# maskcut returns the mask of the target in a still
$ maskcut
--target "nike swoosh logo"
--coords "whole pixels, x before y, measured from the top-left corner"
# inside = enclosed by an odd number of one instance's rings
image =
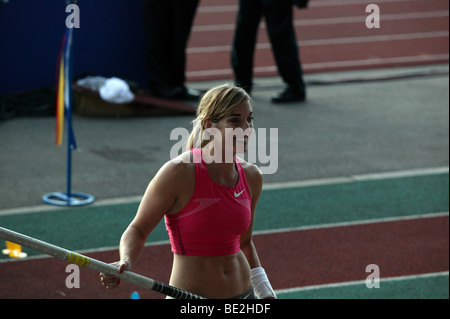
[[[235,190],[234,195],[236,198],[240,196],[245,190],[246,189],[243,190],[241,192],[237,193],[236,192]]]

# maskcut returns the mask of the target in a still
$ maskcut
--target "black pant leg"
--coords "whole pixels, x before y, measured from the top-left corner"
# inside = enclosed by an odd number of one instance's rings
[[[294,88],[298,88],[304,91],[305,87],[303,79],[303,72],[300,61],[299,52],[295,31],[293,24],[293,5],[291,0],[263,0],[263,5],[264,15],[266,22],[267,30],[271,43],[279,74],[285,83]]]
[[[262,16],[262,11],[261,0],[239,0],[239,8],[237,16],[236,27],[233,41],[231,57],[231,62],[234,73],[236,85],[240,86],[249,91],[252,89],[253,80],[254,54],[258,31],[259,24]]]
[[[169,90],[169,83],[170,75],[167,70],[170,64],[170,56],[166,53],[171,44],[172,25],[170,24],[172,14],[171,9],[171,2],[174,0],[143,0],[142,5],[144,22],[146,46],[146,65],[149,78],[149,87],[156,93],[162,93]]]
[[[186,57],[186,49],[190,35],[196,12],[200,0],[175,0],[173,10],[173,17],[172,21],[173,25],[172,44],[172,52],[167,52],[171,59],[170,70],[170,83],[173,87],[184,86],[185,79]]]

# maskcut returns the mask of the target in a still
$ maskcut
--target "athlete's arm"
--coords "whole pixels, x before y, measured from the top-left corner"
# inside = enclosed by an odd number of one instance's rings
[[[165,213],[169,212],[176,205],[177,201],[188,188],[185,184],[191,182],[190,175],[191,171],[188,163],[170,161],[164,164],[149,184],[140,203],[136,216],[124,232],[121,238],[119,247],[120,261],[113,263],[118,266],[120,273],[126,270],[130,270],[136,263],[143,250],[146,240],[149,235],[162,219]],[[117,277],[101,274],[102,284],[108,288],[115,288],[120,282]]]
[[[247,182],[251,196],[251,220],[250,224],[248,228],[241,236],[241,249],[245,256],[249,264],[251,269],[261,266],[259,260],[258,255],[252,240],[252,233],[255,216],[255,212],[256,206],[260,196],[262,190],[263,178],[262,174],[260,170],[256,165],[245,163],[244,168],[246,176]]]
[[[263,178],[261,172],[257,166],[247,164],[246,174],[247,182],[252,197],[251,210],[251,222],[249,228],[241,237],[241,248],[249,264],[251,270],[250,275],[250,279],[256,295],[258,299],[273,299],[277,297],[270,283],[264,270],[261,265],[257,252],[252,240],[252,233],[256,206],[262,191]]]

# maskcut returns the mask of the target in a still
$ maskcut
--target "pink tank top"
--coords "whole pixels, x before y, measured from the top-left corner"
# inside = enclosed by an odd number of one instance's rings
[[[205,163],[202,157],[202,149],[192,149],[196,171],[196,181],[194,193],[185,207],[176,214],[165,216],[165,221],[173,253],[182,255],[199,256],[214,256],[234,254],[240,251],[240,235],[249,228],[251,217],[251,198],[244,171],[237,157],[235,161],[239,176],[237,185],[230,187],[220,185],[211,180]]]

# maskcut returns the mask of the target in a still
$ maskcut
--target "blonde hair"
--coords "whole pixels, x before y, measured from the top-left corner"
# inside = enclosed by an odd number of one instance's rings
[[[207,120],[217,123],[223,118],[231,114],[236,107],[243,103],[253,104],[251,97],[241,88],[228,84],[223,84],[225,85],[218,86],[211,89],[205,94],[201,100],[197,110],[197,116],[193,122],[193,129],[190,135],[187,145],[187,150],[190,150],[194,148],[203,148],[211,140],[207,139],[203,140],[203,134],[205,130],[204,122]]]

